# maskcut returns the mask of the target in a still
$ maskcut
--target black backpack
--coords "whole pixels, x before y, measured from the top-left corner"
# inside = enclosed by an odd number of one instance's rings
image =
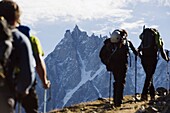
[[[142,39],[140,47],[142,51],[142,54],[145,56],[152,56],[157,54],[158,49],[162,47],[163,43],[161,38],[160,37],[159,33],[156,29],[152,28],[144,28],[143,32],[141,33],[140,37],[141,41]]]
[[[6,21],[3,17],[0,17],[0,76],[1,78],[5,78],[5,74],[4,74],[6,70],[6,66],[9,60],[9,56],[11,55],[12,49],[12,33],[9,27],[8,26],[7,22]]]
[[[129,46],[127,38],[122,39],[122,46],[123,47],[119,48],[120,45],[119,44],[117,45],[114,44],[114,47],[113,44],[113,43],[110,42],[110,38],[109,38],[105,40],[104,43],[104,44],[99,53],[99,57],[100,57],[102,63],[105,64],[108,71],[111,71],[111,69],[110,65],[113,60],[115,60],[115,62],[114,63],[119,61],[120,60],[123,62],[127,63],[126,59],[127,61],[126,57],[128,57],[128,53],[130,56],[129,50]],[[130,59],[130,64],[131,62],[131,57],[129,57]],[[119,60],[117,60],[118,58]],[[131,64],[130,65],[131,67]]]

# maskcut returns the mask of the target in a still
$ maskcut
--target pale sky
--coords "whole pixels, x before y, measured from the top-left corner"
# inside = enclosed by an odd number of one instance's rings
[[[138,37],[142,30],[143,25],[146,25],[146,27],[155,27],[159,30],[162,37],[164,41],[164,46],[166,49],[170,49],[170,26],[169,22],[170,18],[170,0],[13,0],[18,3],[22,11],[22,15],[21,20],[23,24],[29,25],[32,29],[33,33],[38,36],[42,44],[42,46],[45,52],[46,56],[53,51],[55,47],[64,36],[64,34],[67,29],[73,30],[76,24],[82,30],[87,32],[89,36],[93,33],[99,36],[100,34],[109,36],[109,32],[111,32],[117,28],[123,28],[127,30],[129,34],[129,38],[134,44],[136,48],[140,41]]]

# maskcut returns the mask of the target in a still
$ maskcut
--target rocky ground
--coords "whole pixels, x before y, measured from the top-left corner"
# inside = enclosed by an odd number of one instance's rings
[[[90,102],[82,103],[78,104],[68,107],[61,109],[54,110],[49,112],[50,113],[170,113],[170,94],[166,96],[157,96],[155,101],[144,101],[138,102],[140,101],[134,101],[134,97],[132,96],[126,96],[124,97],[122,106],[118,108],[115,108],[111,102],[113,101],[111,98],[109,103],[109,99],[107,99],[99,98],[98,100]]]

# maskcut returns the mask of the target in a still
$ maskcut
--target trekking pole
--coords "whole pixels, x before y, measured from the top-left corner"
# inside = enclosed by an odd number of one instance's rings
[[[49,97],[48,97],[47,101],[48,103],[51,99],[51,87],[50,85],[49,92]]]
[[[169,81],[170,79],[168,67],[169,67],[168,62],[167,63],[167,96],[169,93]]]
[[[46,113],[46,108],[47,96],[47,89],[45,89],[44,92],[44,106],[43,113]]]
[[[110,73],[110,77],[109,90],[109,103],[111,103],[111,86],[112,82],[111,84],[112,76],[111,71]]]
[[[135,103],[137,99],[137,94],[136,96],[137,92],[136,94],[137,90],[137,55],[135,55]]]
[[[48,103],[51,99],[51,87],[50,85],[49,90],[49,91],[48,90],[48,89],[45,89],[44,92],[44,104],[43,113],[46,113],[47,111],[46,107],[47,109],[47,101]],[[47,93],[47,92],[50,92],[48,94]],[[48,98],[46,97],[49,96]]]
[[[169,76],[170,78],[169,73],[169,69],[168,71],[169,64],[168,66],[169,62],[168,60],[167,65],[167,96],[169,93],[169,85],[170,81],[169,81],[170,79]],[[166,54],[169,59],[169,52],[170,51],[166,50]]]

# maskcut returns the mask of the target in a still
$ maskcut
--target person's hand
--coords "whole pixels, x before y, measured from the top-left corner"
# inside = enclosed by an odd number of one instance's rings
[[[169,52],[168,50],[165,50],[167,56],[167,60],[165,61],[169,62],[170,61]]]
[[[167,64],[170,60],[169,56],[166,60]]]
[[[111,70],[110,66],[106,66],[107,71],[111,71]]]
[[[46,80],[46,81],[43,85],[44,88],[46,89],[50,88],[51,84],[50,80]]]

